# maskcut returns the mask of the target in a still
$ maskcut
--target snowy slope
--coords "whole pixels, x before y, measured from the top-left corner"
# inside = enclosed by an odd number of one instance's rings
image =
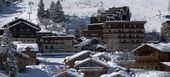
[[[97,9],[101,7],[101,6],[107,9],[114,6],[129,6],[132,13],[132,20],[144,20],[148,21],[145,27],[146,29],[146,31],[152,31],[153,29],[157,29],[155,30],[160,31],[161,23],[166,20],[163,18],[165,15],[167,11],[168,5],[168,0],[61,0],[63,5],[63,8],[65,12],[65,14],[70,15],[76,15],[81,17],[86,16],[90,16],[96,14]],[[15,7],[9,10],[4,10],[6,11],[2,14],[0,14],[0,22],[1,26],[7,22],[11,21],[15,17],[19,17],[23,18],[28,19],[29,6],[28,3],[31,0],[22,0],[25,2],[19,3],[15,3],[15,4],[11,6],[11,7]],[[39,2],[39,0],[32,0],[34,3],[32,11],[33,11],[32,15],[31,16],[31,21],[37,23],[37,15],[36,17],[37,11],[37,6]],[[44,0],[44,2],[46,6],[48,9],[51,2],[52,1],[58,1],[56,0]],[[9,12],[12,11],[14,12],[11,14],[6,14],[4,13]],[[15,8],[18,11],[14,11]],[[15,5],[16,4],[17,4],[17,6]]]

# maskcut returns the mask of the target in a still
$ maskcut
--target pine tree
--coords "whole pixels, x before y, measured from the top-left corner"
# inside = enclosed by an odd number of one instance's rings
[[[55,4],[53,0],[50,5],[49,13],[50,15],[51,20],[54,16],[55,14],[54,10],[55,12]]]
[[[8,29],[4,29],[4,33],[2,38],[1,41],[1,49],[2,47],[1,52],[5,60],[5,62],[4,63],[6,64],[4,64],[6,69],[6,70],[11,77],[16,77],[17,72],[18,68],[16,63],[16,59],[14,55],[16,54],[16,45],[13,44],[12,39],[12,35],[11,35],[9,30]]]
[[[82,37],[82,30],[79,28],[78,27],[75,31],[75,38],[78,39],[81,37]]]
[[[59,0],[56,2],[54,13],[54,16],[52,18],[53,22],[58,23],[60,23],[64,21],[65,19],[65,18],[62,6]]]
[[[44,8],[44,4],[43,0],[40,0],[39,4],[38,5],[39,8],[38,9],[37,15],[39,19],[40,19],[44,18],[45,12]]]

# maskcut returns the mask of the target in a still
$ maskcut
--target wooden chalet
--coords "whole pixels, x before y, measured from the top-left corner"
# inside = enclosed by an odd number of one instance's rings
[[[75,64],[75,61],[80,60],[81,60],[85,59],[89,57],[94,53],[92,51],[84,50],[86,51],[82,51],[75,54],[71,56],[65,58],[65,61],[64,61],[66,65],[70,67],[71,68],[73,68]]]
[[[63,71],[54,76],[55,77],[84,77],[84,73],[83,73],[72,68],[68,69],[66,69]]]
[[[86,59],[78,61],[75,62],[74,68],[81,71],[82,72],[83,72],[85,77],[98,77],[102,75],[103,74],[107,73],[107,69],[109,68],[107,62],[102,61],[97,59],[91,58],[86,58]]]
[[[39,26],[34,24],[31,22],[30,22],[27,20],[20,18],[16,18],[16,19],[4,25],[2,28],[9,28],[10,32],[11,32],[14,39],[14,41],[22,41],[24,43],[36,43],[37,41],[37,39],[36,32],[41,30]]]
[[[109,61],[111,61],[111,57],[108,56],[107,53],[101,52],[99,52],[95,54],[91,57],[98,58],[100,60],[108,62]]]
[[[133,50],[134,55],[135,53],[136,59],[135,57],[136,62],[135,63],[131,65],[131,67],[136,68],[142,69],[155,70],[160,70],[164,71],[165,65],[162,65],[161,61],[162,62],[170,62],[170,49],[169,51],[170,44],[168,43],[162,43],[158,44],[143,44],[137,48]],[[168,68],[170,67],[165,67]]]

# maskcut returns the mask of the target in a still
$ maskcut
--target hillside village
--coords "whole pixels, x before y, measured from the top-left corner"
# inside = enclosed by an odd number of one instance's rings
[[[132,20],[133,13],[130,7],[125,5],[117,7],[113,6],[107,9],[102,8],[102,2],[95,6],[100,6],[95,15],[92,15],[87,18],[82,19],[77,16],[73,16],[65,14],[63,10],[62,0],[52,1],[49,8],[45,9],[45,0],[40,0],[37,6],[38,6],[37,13],[36,12],[37,19],[37,23],[31,20],[32,16],[30,15],[33,13],[32,6],[35,2],[29,2],[30,7],[30,11],[28,12],[29,18],[15,17],[10,21],[4,24],[1,24],[0,33],[0,77],[153,77],[170,77],[170,71],[170,32],[169,28],[170,24],[170,15],[168,14],[163,17],[167,20],[161,22],[160,33],[155,30],[147,32],[145,27],[148,22],[147,20]],[[25,0],[0,0],[0,6],[3,6],[0,10],[4,11],[3,10],[3,7],[8,7],[15,3],[21,3]],[[70,24],[77,26],[73,28],[69,27],[71,25]],[[22,10],[20,13],[23,14]],[[170,6],[170,4],[166,6]]]

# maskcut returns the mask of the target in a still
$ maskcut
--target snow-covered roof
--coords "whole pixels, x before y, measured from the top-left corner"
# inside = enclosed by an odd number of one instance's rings
[[[91,24],[87,24],[90,25],[103,25],[105,23],[93,23]]]
[[[73,40],[74,38],[74,36],[72,35],[67,35],[61,36],[57,36],[53,35],[55,36],[42,36],[43,40],[45,38],[49,39],[50,38],[60,39],[64,39]]]
[[[53,77],[60,77],[66,74],[70,75],[74,77],[84,77],[84,73],[81,73],[80,71],[80,73],[76,71],[78,70],[71,68],[69,69],[68,69],[63,72],[59,73],[55,76]]]
[[[97,44],[96,47],[96,49],[101,48],[106,49],[106,47],[100,44]]]
[[[107,62],[99,60],[100,59],[90,58],[86,58],[86,59],[78,61],[75,62],[75,66],[78,66],[84,63],[91,61],[95,62],[99,64],[100,64],[105,67],[109,67],[109,64]]]
[[[73,46],[75,47],[82,47],[87,45],[92,42],[91,41],[91,40],[84,37],[79,38],[83,41],[75,45]]]
[[[123,23],[121,24],[126,23],[141,23],[145,24],[147,22],[145,21],[106,21],[105,24],[110,23]]]
[[[135,51],[140,48],[146,45],[150,46],[159,50],[163,52],[170,52],[170,43],[159,43],[157,44],[150,43],[146,44],[143,44],[132,51]]]
[[[88,54],[93,54],[93,52],[89,50],[86,50],[79,52],[71,56],[65,58],[68,60],[72,60],[83,55]]]
[[[17,18],[19,19],[16,19],[4,25],[3,27],[9,27],[9,28],[21,23],[23,23],[35,29],[40,31],[41,29],[39,26],[29,21],[22,18]]]
[[[91,57],[96,57],[103,58],[108,60],[112,60],[111,59],[105,52],[99,52],[95,54]]]
[[[170,62],[160,62],[165,65],[170,66]]]
[[[125,77],[131,77],[128,73],[123,70],[122,70],[118,72],[114,72],[110,74],[105,74],[99,77],[117,77],[117,75],[119,75]]]
[[[38,44],[36,43],[20,43],[16,44],[17,46],[17,51],[26,51],[27,46],[28,47],[32,49],[29,51],[34,51],[38,52],[39,51]]]

